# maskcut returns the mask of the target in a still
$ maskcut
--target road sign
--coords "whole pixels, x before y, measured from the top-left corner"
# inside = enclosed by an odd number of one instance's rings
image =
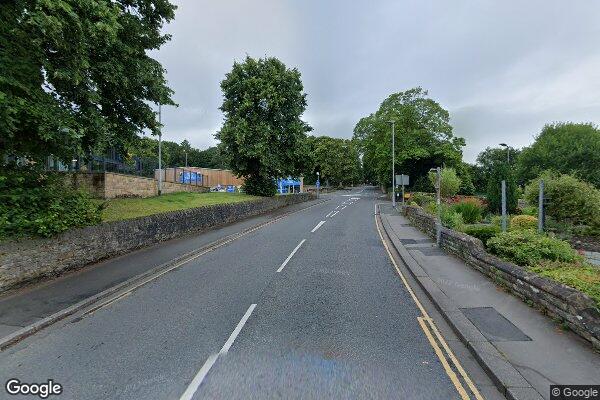
[[[234,185],[227,185],[227,187],[226,191],[231,193],[235,192],[235,189]]]
[[[318,179],[316,182],[316,187],[319,188],[320,188],[320,182]]]
[[[403,175],[396,175],[396,185],[401,185],[408,186],[409,184],[409,177],[410,176],[406,175],[401,174]]]

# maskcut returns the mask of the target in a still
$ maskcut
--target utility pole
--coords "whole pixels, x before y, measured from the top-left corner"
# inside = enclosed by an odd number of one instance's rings
[[[436,194],[436,242],[438,246],[440,246],[441,240],[441,169],[442,168],[438,167],[434,169],[433,168],[429,171],[435,171],[436,175],[436,182],[435,184]]]
[[[544,212],[544,181],[542,178],[539,183],[538,209],[538,232],[541,233],[544,231],[544,221],[545,217]]]
[[[162,155],[162,136],[161,115],[161,105],[159,102],[159,110],[158,114],[159,120],[159,138],[158,159],[159,178],[158,181],[158,194],[160,197],[162,190],[162,159],[161,161]]]
[[[187,169],[188,165],[188,157],[187,150],[184,151],[185,155],[185,166]]]
[[[395,190],[395,121],[389,121],[392,125],[392,205],[394,209],[396,207]]]

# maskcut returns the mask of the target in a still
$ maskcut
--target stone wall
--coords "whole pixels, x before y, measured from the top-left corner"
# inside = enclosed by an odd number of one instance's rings
[[[479,239],[442,227],[441,232],[441,247],[459,257],[503,287],[526,302],[535,306],[551,317],[563,322],[573,331],[591,343],[596,349],[600,349],[600,313],[593,300],[583,293],[552,280],[540,276],[512,263],[504,261],[488,253]],[[405,210],[405,215],[415,226],[431,236],[435,236],[435,218],[418,207],[408,206]]]
[[[51,276],[57,276],[69,270],[76,269],[97,261],[183,235],[201,231],[263,213],[282,207],[315,199],[312,195],[304,193],[237,203],[223,204],[182,210],[133,219],[102,224],[68,231],[52,238],[0,243],[0,292]]]
[[[95,197],[106,199],[122,197],[149,197],[158,195],[158,181],[152,178],[109,172],[90,173],[84,172],[79,172],[75,173],[68,173],[65,180],[74,187],[83,189],[87,191]],[[191,192],[207,192],[210,188],[172,182],[163,182],[162,189],[162,193]]]

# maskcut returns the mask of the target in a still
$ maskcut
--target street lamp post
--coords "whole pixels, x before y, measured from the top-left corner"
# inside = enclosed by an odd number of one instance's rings
[[[184,151],[185,155],[185,166],[187,169],[188,165],[188,155],[187,150]]]
[[[500,143],[499,145],[506,148],[507,152],[507,163],[510,164],[510,147],[505,143]]]
[[[158,188],[158,194],[160,197],[162,190],[162,159],[161,161],[162,155],[162,136],[161,115],[161,105],[159,102],[159,110],[158,114],[159,120],[159,137],[158,158],[158,167],[159,171]]]
[[[395,190],[395,121],[390,121],[388,122],[392,124],[392,205],[394,209],[396,207]]]

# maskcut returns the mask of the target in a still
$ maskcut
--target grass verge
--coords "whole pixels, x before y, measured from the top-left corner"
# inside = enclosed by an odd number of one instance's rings
[[[113,199],[105,201],[105,207],[103,211],[102,218],[103,222],[115,221],[136,218],[166,212],[219,204],[258,200],[260,197],[237,193],[225,193],[221,192],[201,193],[195,193],[181,192],[146,198],[125,198]]]

